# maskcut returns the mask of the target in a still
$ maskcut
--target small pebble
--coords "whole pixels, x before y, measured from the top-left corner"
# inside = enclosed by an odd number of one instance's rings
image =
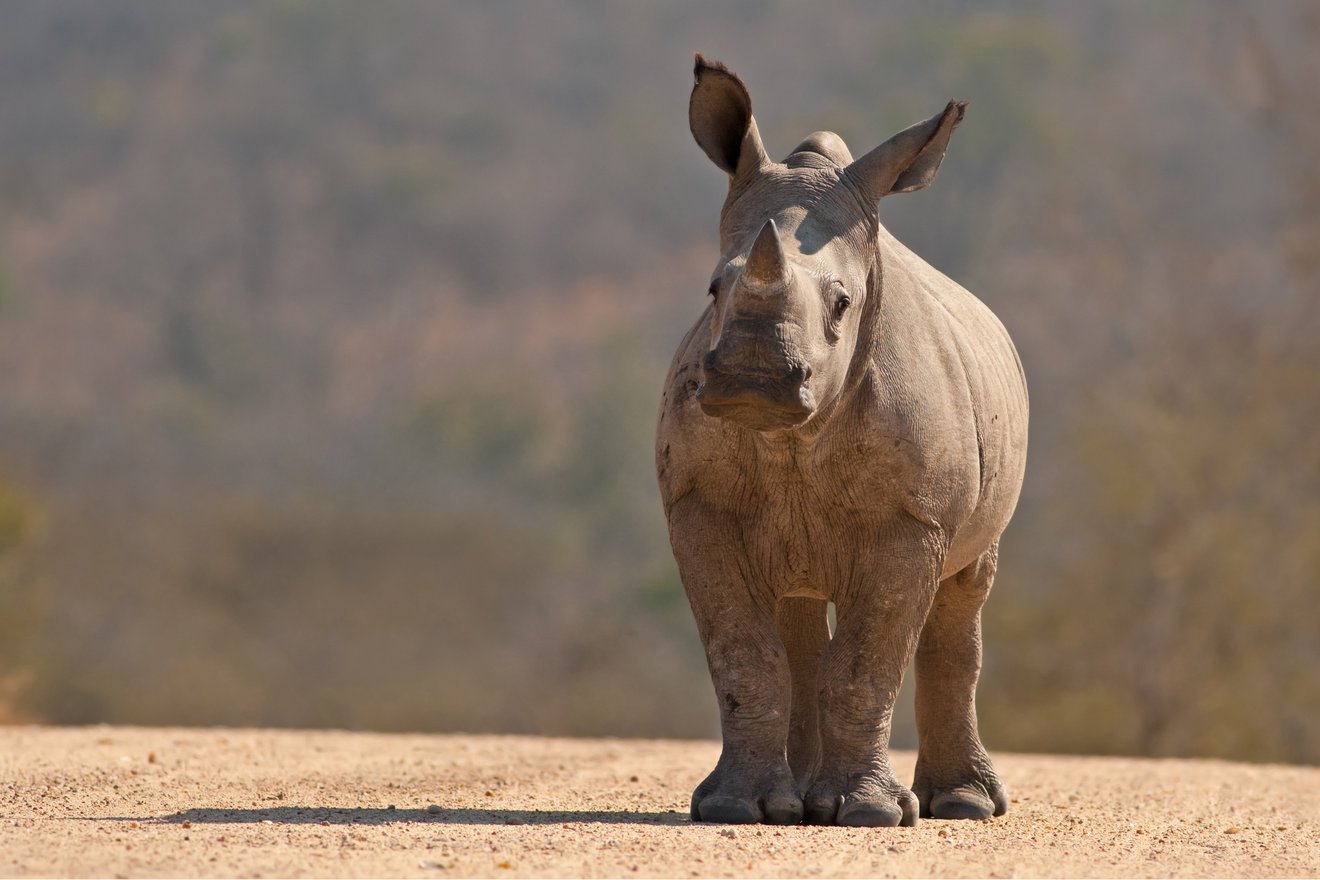
[[[720,831],[720,834],[725,837],[732,839],[736,839],[738,835],[736,829],[731,828],[727,828]]]
[[[191,822],[188,820],[184,820],[182,823],[182,828],[187,829],[191,829]]]
[[[433,815],[438,814],[442,812],[442,808],[437,804],[432,803],[426,807],[426,812]]]

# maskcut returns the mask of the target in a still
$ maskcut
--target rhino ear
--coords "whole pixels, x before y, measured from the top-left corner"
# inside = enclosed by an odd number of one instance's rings
[[[768,164],[769,160],[752,117],[750,96],[743,82],[720,62],[705,59],[699,52],[695,59],[695,82],[689,104],[690,128],[697,143],[713,162],[732,177],[737,178]]]
[[[911,192],[923,188],[933,181],[945,154],[953,131],[963,118],[967,101],[951,101],[943,112],[900,132],[847,167],[845,174],[860,187],[867,196],[876,201],[890,194]]]

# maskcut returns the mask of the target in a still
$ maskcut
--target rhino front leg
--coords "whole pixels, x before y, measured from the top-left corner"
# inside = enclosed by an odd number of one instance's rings
[[[738,523],[694,506],[671,514],[671,533],[682,580],[698,626],[720,710],[723,750],[714,771],[695,789],[691,803],[692,820],[705,822],[796,824],[802,820],[802,806],[786,756],[790,711],[790,673],[787,653],[777,632],[774,595],[762,585],[751,583],[738,559],[746,559],[740,548],[729,546],[742,533]]]
[[[981,663],[981,608],[991,588],[997,561],[997,544],[993,546],[974,563],[940,584],[919,642],[916,657],[916,717],[919,736],[919,752],[913,788],[920,800],[922,816],[946,819],[987,819],[1007,812],[1007,796],[979,739],[974,699]]]
[[[889,763],[888,749],[893,708],[906,666],[911,662],[919,633],[936,589],[944,550],[938,535],[922,534],[876,555],[868,571],[859,572],[842,596],[835,596],[839,619],[821,671],[820,718],[823,764],[805,798],[805,816],[808,823],[856,826],[909,826],[917,824],[919,803],[915,795],[895,778]]]
[[[788,760],[799,791],[804,791],[814,777],[820,765],[819,698],[819,672],[822,659],[830,640],[826,600],[803,596],[781,598],[778,607],[778,624],[780,636],[787,652],[791,676],[791,700],[790,729],[787,748]]]

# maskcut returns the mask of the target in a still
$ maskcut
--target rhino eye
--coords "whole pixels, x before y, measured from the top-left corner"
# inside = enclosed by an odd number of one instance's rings
[[[833,318],[837,321],[841,319],[846,311],[851,306],[851,300],[846,291],[839,289],[834,301],[832,309]]]

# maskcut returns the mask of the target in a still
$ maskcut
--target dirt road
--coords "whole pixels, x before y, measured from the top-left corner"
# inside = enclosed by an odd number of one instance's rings
[[[1158,761],[998,755],[997,763],[1014,796],[1010,815],[987,823],[927,821],[912,829],[868,829],[737,827],[691,824],[687,817],[688,792],[714,762],[719,746],[706,742],[546,739],[519,737],[395,735],[290,731],[101,728],[0,728],[0,875],[9,876],[655,876],[1320,876],[1320,769],[1197,761]],[[896,755],[900,778],[910,777],[913,755]]]

